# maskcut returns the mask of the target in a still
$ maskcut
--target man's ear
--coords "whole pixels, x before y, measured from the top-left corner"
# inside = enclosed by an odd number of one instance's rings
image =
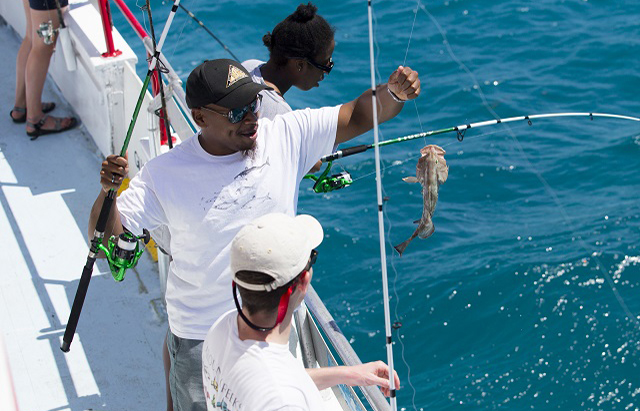
[[[202,114],[202,111],[198,109],[191,109],[191,111],[192,117],[195,122],[200,128],[204,128],[206,125],[206,123]]]
[[[304,271],[300,276],[298,282],[298,287],[300,291],[306,293],[308,287],[311,281],[312,276],[310,270],[306,271]]]

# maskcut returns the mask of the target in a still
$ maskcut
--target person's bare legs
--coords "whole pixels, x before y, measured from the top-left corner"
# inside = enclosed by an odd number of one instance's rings
[[[45,44],[42,38],[37,35],[36,31],[41,23],[51,20],[55,29],[59,28],[59,21],[57,11],[53,10],[43,11],[30,9],[31,21],[31,36],[32,40],[31,47],[26,63],[26,75],[25,79],[26,101],[27,112],[28,116],[27,120],[32,123],[36,123],[41,120],[44,115],[42,110],[41,97],[50,61],[54,48],[55,42],[50,45]],[[42,126],[42,129],[53,129],[55,126],[55,118],[50,115]],[[62,128],[71,124],[71,118],[64,118],[61,123]],[[27,131],[32,132],[35,129],[27,124]]]
[[[25,108],[26,104],[25,75],[26,62],[31,49],[32,39],[32,27],[31,22],[30,9],[28,0],[23,0],[23,5],[26,18],[26,29],[24,38],[19,49],[16,61],[16,86],[14,107]],[[23,113],[13,112],[10,114],[16,120],[23,116]]]
[[[170,364],[170,360],[169,353],[167,345],[167,334],[165,337],[163,345],[162,354],[164,366],[165,375],[166,389],[167,411],[173,411],[173,405],[169,381]]]

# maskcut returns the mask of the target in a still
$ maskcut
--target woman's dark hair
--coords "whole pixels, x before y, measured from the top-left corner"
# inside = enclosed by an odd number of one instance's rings
[[[288,58],[305,58],[312,59],[320,53],[326,51],[333,39],[335,30],[323,17],[317,14],[317,7],[310,2],[306,4],[301,4],[297,7],[296,11],[277,24],[272,33],[268,32],[263,38],[263,42],[270,52],[270,58],[276,65],[281,66],[286,64]]]
[[[237,286],[242,302],[243,307],[247,308],[250,315],[260,312],[273,312],[277,310],[281,298],[294,281],[300,277],[298,275],[288,283],[270,292],[262,291],[256,291],[248,290],[239,285]],[[235,274],[239,280],[247,282],[251,284],[266,284],[274,281],[273,277],[263,273],[251,271],[240,271]]]

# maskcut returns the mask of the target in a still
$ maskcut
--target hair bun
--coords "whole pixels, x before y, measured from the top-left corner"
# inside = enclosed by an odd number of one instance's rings
[[[271,32],[267,32],[262,38],[263,43],[270,51],[272,48],[272,36]]]
[[[310,2],[307,4],[300,4],[297,8],[295,12],[290,16],[293,21],[301,23],[305,23],[308,21],[313,19],[316,15],[317,7]]]

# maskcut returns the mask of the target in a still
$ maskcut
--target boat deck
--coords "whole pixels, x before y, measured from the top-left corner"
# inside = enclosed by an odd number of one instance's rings
[[[0,52],[6,62],[0,66],[2,108],[0,142],[0,315],[1,336],[4,341],[20,410],[159,410],[165,407],[165,390],[161,354],[162,343],[167,325],[156,268],[145,253],[136,270],[130,270],[122,283],[115,283],[104,260],[97,263],[70,353],[65,354],[59,348],[82,269],[87,257],[87,222],[90,208],[99,190],[98,175],[101,159],[98,150],[82,126],[61,134],[45,135],[32,142],[25,133],[24,124],[14,124],[7,115],[14,102],[15,59],[21,41],[11,27],[0,24]],[[73,113],[49,78],[43,93],[43,101],[55,101],[58,106],[52,115],[61,116]]]

